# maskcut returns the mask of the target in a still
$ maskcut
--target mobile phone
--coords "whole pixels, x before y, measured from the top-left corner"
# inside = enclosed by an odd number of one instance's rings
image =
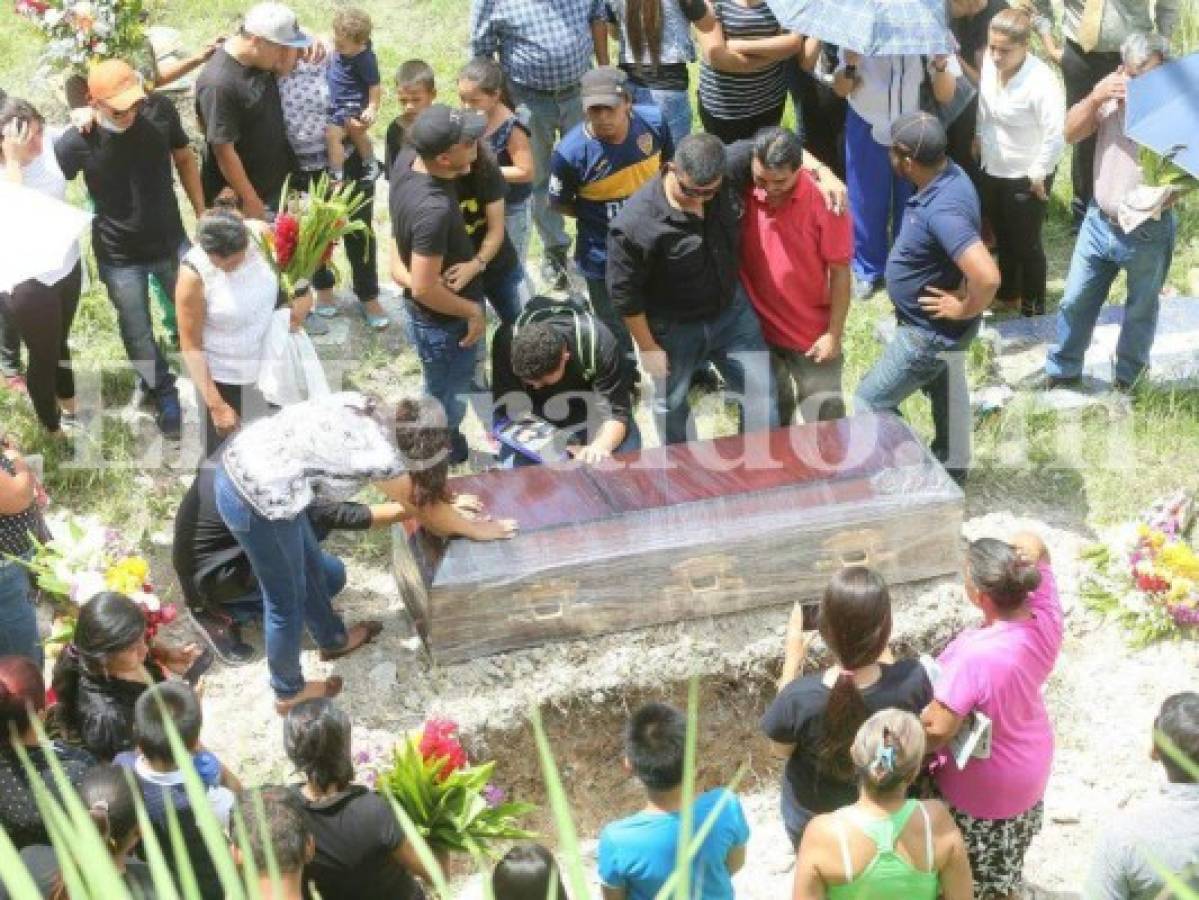
[[[818,630],[820,622],[820,602],[807,602],[801,603],[802,625],[803,630],[808,631]]]

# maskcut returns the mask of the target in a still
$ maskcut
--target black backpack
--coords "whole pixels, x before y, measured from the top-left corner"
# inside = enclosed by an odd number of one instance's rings
[[[573,297],[559,298],[540,296],[532,299],[528,302],[513,326],[513,339],[523,326],[570,316],[573,322],[579,361],[586,379],[591,382],[597,373],[598,337],[594,318],[583,304]]]

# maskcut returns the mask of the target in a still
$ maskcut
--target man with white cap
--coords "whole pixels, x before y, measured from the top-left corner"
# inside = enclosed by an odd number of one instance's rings
[[[243,213],[252,218],[265,218],[268,210],[277,209],[285,180],[295,165],[287,135],[275,73],[296,53],[312,44],[311,38],[299,28],[295,13],[282,3],[268,2],[255,5],[246,14],[239,31],[215,52],[198,77],[196,89],[196,111],[208,145],[203,167],[204,194],[210,201],[227,185],[240,197]]]
[[[173,294],[180,259],[189,247],[173,189],[172,164],[197,216],[205,210],[197,165],[174,104],[162,96],[146,93],[136,72],[122,60],[107,60],[90,68],[87,79],[88,99],[98,124],[84,133],[73,126],[55,144],[55,156],[68,181],[82,173],[94,206],[93,245],[98,271],[117,313],[120,333],[127,354],[138,373],[143,396],[152,399],[157,409],[157,425],[166,436],[177,439],[181,431],[181,415],[174,377],[155,339],[149,305],[149,279],[154,276],[167,292]]]

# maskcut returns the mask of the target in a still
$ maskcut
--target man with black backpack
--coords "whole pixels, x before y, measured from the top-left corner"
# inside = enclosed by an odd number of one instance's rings
[[[573,301],[538,296],[528,303],[515,324],[502,326],[495,334],[492,347],[492,386],[495,422],[514,421],[529,412],[564,432],[574,458],[590,463],[597,463],[616,453],[640,449],[640,436],[632,412],[633,373],[623,358],[616,338],[606,325]],[[529,465],[535,461],[518,453],[503,454],[511,465]]]

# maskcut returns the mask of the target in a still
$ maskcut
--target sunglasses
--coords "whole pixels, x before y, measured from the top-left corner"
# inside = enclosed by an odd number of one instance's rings
[[[715,196],[719,191],[721,187],[723,179],[719,179],[707,186],[691,186],[684,183],[681,174],[676,168],[672,167],[679,190],[684,196],[694,199],[709,199]]]

